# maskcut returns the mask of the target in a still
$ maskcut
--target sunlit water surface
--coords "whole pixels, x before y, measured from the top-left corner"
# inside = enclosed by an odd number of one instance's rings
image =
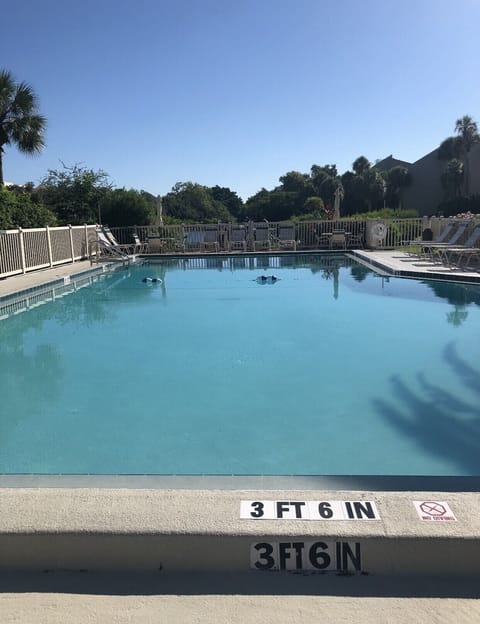
[[[181,259],[131,268],[103,276],[95,285],[0,322],[0,473],[352,475],[480,475],[480,286],[382,278],[346,257],[290,257]],[[143,282],[144,277],[159,277],[163,283]],[[260,278],[275,275],[278,281]]]

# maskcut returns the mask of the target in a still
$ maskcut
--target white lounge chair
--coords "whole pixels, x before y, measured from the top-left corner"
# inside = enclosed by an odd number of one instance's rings
[[[105,256],[116,259],[129,260],[129,250],[131,246],[124,246],[112,243],[110,239],[106,234],[103,228],[97,225],[95,233],[95,239],[90,241],[90,252],[92,255],[91,260],[94,256],[98,262],[99,257]],[[128,249],[124,248],[128,247]]]
[[[441,256],[439,252],[444,249],[458,246],[458,242],[465,233],[471,221],[462,221],[447,242],[439,242],[439,240],[431,242],[429,241],[424,241],[417,243],[421,245],[422,249],[420,255],[425,258],[429,258],[433,262],[437,262],[441,261]]]
[[[439,249],[437,253],[438,253],[443,263],[450,268],[461,268],[465,269],[469,268],[471,260],[480,256],[480,248],[475,246],[480,242],[480,225],[477,225],[474,229],[472,233],[463,246],[449,246]]]
[[[105,238],[113,247],[129,255],[135,253],[135,245],[133,242],[129,244],[122,244],[118,242],[108,226],[104,225],[101,228]]]

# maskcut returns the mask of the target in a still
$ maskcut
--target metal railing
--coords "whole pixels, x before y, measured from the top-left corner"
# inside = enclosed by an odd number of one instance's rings
[[[89,241],[96,240],[96,225],[84,225],[82,226],[68,226],[52,228],[48,227],[43,228],[4,230],[0,231],[0,278],[14,275],[67,263],[72,263],[89,257]]]
[[[111,228],[118,242],[124,244],[132,243],[132,234],[136,232],[142,241],[148,241],[148,253],[161,254],[207,252],[252,251],[276,251],[284,249],[306,250],[323,250],[331,248],[331,236],[335,233],[345,233],[345,247],[352,249],[368,246],[377,247],[368,240],[367,231],[369,224],[381,222],[387,226],[387,234],[380,246],[385,249],[398,247],[402,241],[420,238],[430,220],[423,218],[410,219],[362,220],[351,219],[286,222],[248,222],[240,224],[219,223],[215,224],[181,224],[158,226],[134,226],[126,228]],[[289,247],[284,245],[285,232],[290,232],[289,236],[296,244]]]

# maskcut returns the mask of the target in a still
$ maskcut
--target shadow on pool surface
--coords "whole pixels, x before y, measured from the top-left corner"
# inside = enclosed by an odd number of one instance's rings
[[[405,406],[405,411],[401,412],[392,404],[382,399],[375,400],[374,405],[383,417],[402,434],[410,437],[428,453],[445,458],[449,458],[470,475],[480,475],[480,400],[474,404],[452,394],[439,386],[429,382],[425,374],[418,372],[417,377],[422,394],[413,390],[398,376],[392,377],[391,382],[394,396]],[[449,342],[443,352],[444,359],[465,388],[480,398],[480,372],[476,370],[459,356],[453,344]]]

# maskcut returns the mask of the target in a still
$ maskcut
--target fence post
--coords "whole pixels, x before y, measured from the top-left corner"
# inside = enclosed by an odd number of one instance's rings
[[[254,248],[254,222],[250,219],[247,224],[247,233],[246,239],[247,250],[251,252]]]
[[[88,225],[84,223],[85,244],[85,247],[86,253],[85,257],[88,258],[90,257],[89,250],[88,231]]]
[[[25,274],[26,272],[26,261],[25,256],[24,239],[23,232],[22,228],[18,228],[19,240],[20,254],[22,273]]]
[[[68,225],[69,231],[70,243],[71,255],[72,263],[74,263],[74,253],[73,234],[72,227],[70,224]]]
[[[52,250],[50,233],[50,229],[48,225],[47,224],[46,229],[47,244],[48,250],[48,256],[50,267],[53,267],[53,261]]]

